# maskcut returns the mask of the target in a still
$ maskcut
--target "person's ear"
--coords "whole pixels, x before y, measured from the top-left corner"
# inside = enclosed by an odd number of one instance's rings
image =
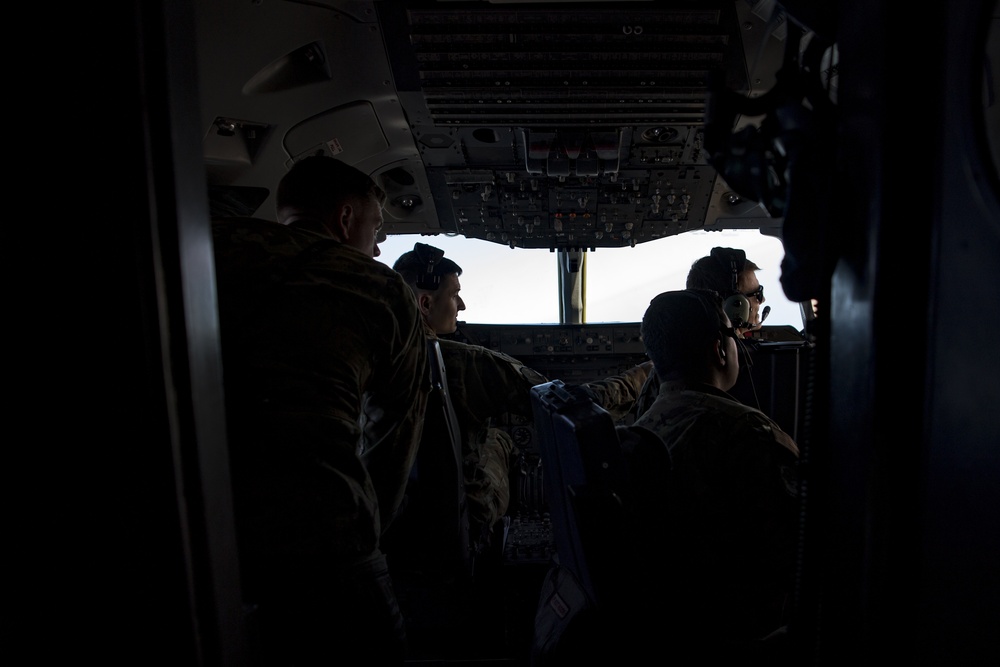
[[[727,359],[726,348],[726,340],[725,335],[719,338],[716,338],[712,357],[711,355],[712,362],[720,367],[724,367],[729,365],[729,359]]]
[[[351,237],[351,233],[355,225],[356,221],[355,213],[353,207],[349,204],[343,204],[334,216],[332,222],[333,230],[341,242],[347,242]]]
[[[427,316],[433,304],[433,299],[430,293],[426,292],[422,292],[417,297],[417,301],[419,309],[422,315]]]

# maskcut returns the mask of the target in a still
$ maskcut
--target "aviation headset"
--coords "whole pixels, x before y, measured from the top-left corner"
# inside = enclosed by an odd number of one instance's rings
[[[710,320],[717,321],[717,313],[715,310],[715,306],[707,301],[706,297],[695,292],[694,295],[701,304]],[[719,330],[718,336],[720,344],[718,350],[720,356],[723,360],[727,358],[727,354],[725,350],[725,342],[726,334]],[[739,338],[734,336],[737,346],[738,351],[741,344]],[[724,303],[723,309],[728,313],[728,309]],[[737,326],[732,324],[734,328]]]
[[[414,250],[421,265],[426,265],[426,271],[417,274],[416,286],[421,289],[431,291],[437,290],[440,285],[442,276],[436,273],[436,267],[441,261],[444,255],[444,251],[438,248],[419,242],[414,244]]]
[[[725,300],[723,307],[734,328],[744,328],[750,326],[750,300],[738,290],[738,276],[746,261],[745,251],[738,249],[716,247],[711,250],[711,257],[731,273],[731,285],[728,291],[730,295]]]

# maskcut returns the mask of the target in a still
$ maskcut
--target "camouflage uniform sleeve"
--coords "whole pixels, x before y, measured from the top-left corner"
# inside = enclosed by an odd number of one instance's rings
[[[366,462],[375,486],[383,530],[388,526],[401,504],[409,474],[415,459],[423,428],[423,424],[430,384],[427,356],[427,340],[420,315],[410,288],[400,279],[393,285],[391,281],[385,297],[395,316],[396,328],[387,334],[385,363],[381,364],[372,384],[377,388],[372,395],[377,404],[377,433],[366,433]]]
[[[583,387],[599,405],[609,412],[616,421],[622,419],[631,412],[638,400],[644,384],[652,371],[652,362],[648,361],[631,368],[619,375],[592,382],[586,383]]]
[[[456,410],[474,422],[482,422],[509,412],[524,416],[532,416],[529,389],[536,385],[547,381],[544,376],[508,355],[477,346],[442,340],[441,344],[453,400]]]
[[[546,381],[545,377],[510,356],[482,347],[449,340],[440,340],[453,405],[461,425],[463,444],[463,468],[473,533],[472,538],[477,544],[507,510],[510,498],[509,481],[509,463],[516,449],[512,440],[506,432],[492,425],[491,419],[508,412],[526,416],[531,416],[530,388]]]
[[[516,448],[510,435],[502,429],[486,425],[474,435],[475,447],[468,451],[463,462],[463,470],[471,520],[476,524],[490,529],[500,517],[506,513],[509,506],[510,496],[510,486],[509,482],[510,462]]]
[[[798,491],[798,449],[793,440],[768,418],[761,414],[751,413],[733,438],[738,442],[731,446],[727,462],[731,472],[729,478],[737,481],[732,491],[739,499],[739,509],[748,525],[755,525],[761,539],[759,550],[774,569],[772,576],[777,577],[783,572],[790,572],[794,565],[794,555],[797,542]]]

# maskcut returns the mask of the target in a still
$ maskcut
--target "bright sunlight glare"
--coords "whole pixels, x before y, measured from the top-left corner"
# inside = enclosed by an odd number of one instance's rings
[[[804,324],[800,305],[787,299],[782,291],[779,279],[783,248],[780,240],[755,230],[691,231],[638,245],[633,248],[599,248],[586,254],[586,323],[639,322],[650,300],[660,292],[684,288],[688,271],[695,260],[709,254],[713,247],[740,248],[762,269],[756,275],[764,287],[765,305],[772,307],[766,325],[787,325],[801,331]],[[457,236],[393,235],[379,245],[382,254],[376,260],[391,266],[402,253],[413,249],[414,243],[421,242],[440,248],[463,269],[461,295],[468,309],[458,316],[464,321],[487,324],[559,323],[558,254],[545,249],[512,249],[505,245]]]

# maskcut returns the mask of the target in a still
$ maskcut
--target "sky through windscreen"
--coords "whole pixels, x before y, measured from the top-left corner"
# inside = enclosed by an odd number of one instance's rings
[[[779,239],[761,234],[756,230],[726,230],[715,232],[696,231],[644,243],[632,248],[600,248],[587,253],[586,298],[586,323],[639,322],[649,301],[660,292],[684,288],[687,274],[692,263],[718,246],[745,250],[748,258],[760,266],[757,276],[764,288],[765,306],[772,306],[767,325],[790,325],[800,331],[803,327],[801,307],[784,296],[779,279],[783,248]],[[403,252],[411,250],[417,241],[443,249],[446,256],[462,266],[461,294],[468,308],[458,316],[463,321],[487,324],[559,323],[557,253],[544,249],[511,249],[505,245],[457,236],[395,235],[379,245],[382,254],[377,259],[390,267]]]

